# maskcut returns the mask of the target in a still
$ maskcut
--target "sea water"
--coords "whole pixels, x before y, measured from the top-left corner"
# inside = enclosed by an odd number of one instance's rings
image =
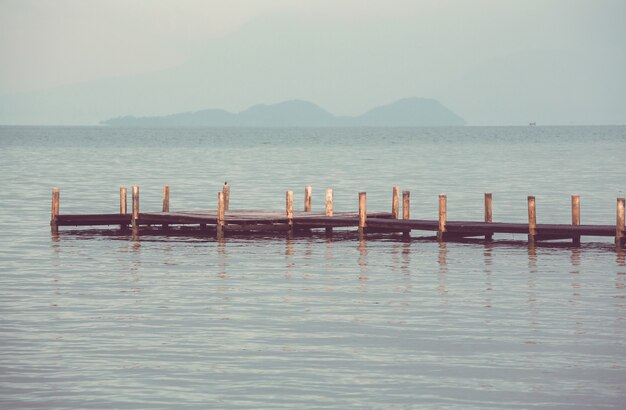
[[[570,194],[581,194],[582,223],[615,224],[615,198],[626,194],[626,127],[610,127],[537,127],[226,129],[193,128],[151,129],[92,127],[0,127],[0,408],[127,408],[621,408],[626,394],[626,261],[611,238],[584,238],[580,248],[566,243],[528,247],[524,235],[500,234],[492,244],[476,241],[440,243],[417,238],[428,233],[413,232],[411,241],[393,237],[358,240],[352,236],[228,237],[221,243],[210,237],[131,236],[61,227],[59,237],[51,236],[49,227],[51,187],[61,187],[61,213],[117,212],[119,186],[141,186],[141,211],[160,211],[163,184],[171,185],[171,210],[214,209],[224,181],[231,185],[231,209],[284,209],[284,191],[294,190],[297,209],[303,201],[304,185],[313,185],[313,210],[323,210],[325,188],[334,188],[336,211],[355,211],[360,191],[366,191],[369,211],[389,211],[393,184],[411,192],[411,217],[436,219],[439,193],[446,192],[450,220],[482,220],[484,191],[494,193],[494,222],[525,222],[527,195],[536,195],[538,223],[570,223]]]

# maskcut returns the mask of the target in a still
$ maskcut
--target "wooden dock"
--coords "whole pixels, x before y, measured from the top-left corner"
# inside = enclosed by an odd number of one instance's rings
[[[447,198],[445,194],[439,195],[439,210],[437,220],[410,219],[410,193],[404,190],[401,201],[399,187],[392,188],[391,212],[367,212],[366,193],[360,192],[358,196],[358,212],[333,212],[333,189],[326,189],[325,212],[313,212],[311,205],[312,190],[310,186],[304,188],[304,211],[293,211],[293,191],[287,191],[285,197],[285,209],[276,211],[260,210],[229,210],[230,186],[225,184],[223,190],[217,194],[217,210],[169,211],[170,191],[168,186],[163,187],[163,205],[160,212],[139,212],[139,186],[132,187],[132,211],[127,213],[127,191],[125,187],[120,188],[120,209],[118,213],[106,214],[60,214],[60,189],[54,188],[52,192],[51,226],[53,234],[57,234],[61,226],[116,226],[137,236],[143,231],[158,229],[165,235],[183,230],[193,230],[205,235],[215,235],[219,238],[229,234],[248,234],[262,232],[309,232],[316,229],[322,229],[328,234],[332,234],[334,228],[356,228],[360,237],[370,233],[402,233],[403,237],[410,238],[412,231],[425,231],[435,233],[438,240],[442,241],[454,239],[481,237],[488,241],[493,239],[494,234],[526,234],[530,243],[548,240],[570,240],[575,244],[580,244],[582,236],[595,236],[614,237],[616,245],[621,246],[626,242],[624,215],[625,198],[617,198],[616,211],[616,221],[614,225],[581,225],[580,210],[580,198],[577,194],[571,197],[572,224],[538,224],[536,220],[535,197],[530,195],[527,200],[528,210],[528,223],[493,222],[493,197],[491,193],[484,194],[484,221],[447,221]]]

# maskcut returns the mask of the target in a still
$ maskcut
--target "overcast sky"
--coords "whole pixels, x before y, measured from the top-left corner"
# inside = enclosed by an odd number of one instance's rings
[[[236,112],[256,103],[272,103],[290,99],[305,99],[339,115],[356,115],[374,106],[411,96],[435,98],[465,118],[469,124],[519,124],[535,121],[548,124],[626,123],[626,0],[451,1],[283,0],[216,1],[166,0],[0,0],[0,93],[3,97],[0,122],[51,123],[57,115],[60,123],[94,123],[111,115],[150,115],[220,107]],[[62,107],[90,107],[83,112],[64,112]]]

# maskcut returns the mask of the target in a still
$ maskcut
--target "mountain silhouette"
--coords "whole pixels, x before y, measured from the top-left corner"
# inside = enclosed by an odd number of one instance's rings
[[[220,109],[209,109],[192,112],[186,112],[162,116],[151,116],[143,117],[127,116],[111,118],[100,123],[112,126],[131,126],[136,127],[147,126],[204,126],[227,127],[318,127],[335,126],[397,126],[401,127],[424,126],[461,126],[466,123],[463,119],[434,99],[414,98],[402,99],[391,104],[374,108],[361,115],[352,117],[342,116],[336,116],[314,104],[310,102],[299,100],[292,100],[270,105],[258,104],[236,114]]]
[[[359,125],[366,126],[439,126],[464,125],[465,121],[460,117],[434,99],[416,98],[406,98],[387,105],[374,108],[354,119]]]

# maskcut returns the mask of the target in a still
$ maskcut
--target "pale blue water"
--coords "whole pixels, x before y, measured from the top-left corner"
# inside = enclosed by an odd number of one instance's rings
[[[528,249],[520,235],[501,235],[494,244],[421,241],[326,239],[322,236],[260,239],[228,238],[221,244],[211,238],[146,236],[134,241],[128,236],[62,233],[57,240],[49,235],[50,189],[61,187],[61,212],[117,212],[119,186],[141,185],[141,210],[160,210],[162,184],[171,185],[171,209],[213,209],[223,182],[230,182],[232,209],[283,208],[285,190],[295,190],[297,204],[301,204],[304,185],[313,184],[313,209],[323,209],[324,188],[334,187],[336,211],[356,209],[358,191],[367,191],[369,210],[390,210],[392,184],[411,191],[413,218],[435,218],[438,193],[447,192],[449,219],[482,219],[484,191],[494,192],[494,221],[526,221],[526,195],[536,195],[538,222],[569,223],[570,194],[581,194],[583,223],[614,224],[616,197],[625,195],[626,127],[561,127],[377,129],[194,129],[28,128],[0,127],[0,408],[597,408],[622,408],[626,393],[626,265],[624,253],[616,251],[610,238],[585,238],[580,249],[565,244]]]

